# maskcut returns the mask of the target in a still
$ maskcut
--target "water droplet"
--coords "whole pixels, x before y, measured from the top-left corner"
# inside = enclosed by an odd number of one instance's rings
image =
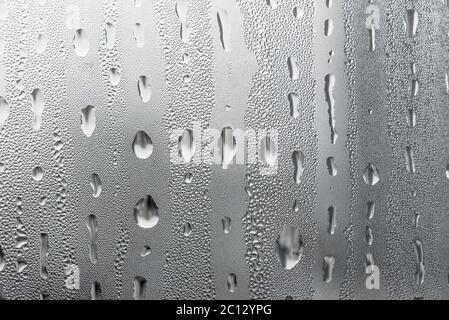
[[[37,38],[35,45],[35,49],[38,54],[42,54],[45,53],[46,47],[47,47],[48,39],[46,35],[44,34],[39,34],[39,36]]]
[[[153,151],[153,144],[151,139],[144,131],[140,130],[136,134],[133,141],[132,146],[133,151],[136,157],[140,159],[146,159],[150,157]]]
[[[298,6],[293,8],[293,16],[297,19],[301,19],[304,15],[304,9]]]
[[[143,48],[144,46],[144,30],[143,26],[139,23],[135,23],[132,29],[137,48]]]
[[[151,249],[150,246],[146,245],[145,245],[142,250],[141,253],[141,257],[145,257],[151,253]]]
[[[107,22],[105,25],[105,29],[106,47],[108,49],[113,49],[115,44],[116,33],[116,29],[115,25],[110,22]]]
[[[193,175],[190,173],[186,173],[185,176],[185,182],[189,184],[191,183],[193,179]]]
[[[288,57],[287,62],[289,72],[289,76],[291,80],[298,80],[299,78],[299,72],[300,72],[297,59],[296,57]]]
[[[226,234],[230,233],[231,229],[231,218],[227,217],[223,217],[225,218],[222,218],[222,222],[223,232]]]
[[[81,110],[81,129],[83,133],[84,133],[86,137],[90,137],[93,133],[95,131],[96,125],[96,115],[95,113],[96,109],[93,105],[89,105],[82,109]]]
[[[31,95],[32,101],[31,105],[31,109],[33,113],[32,125],[32,129],[36,131],[40,129],[42,122],[42,116],[45,103],[44,97],[42,91],[38,88],[37,88],[32,91]]]
[[[152,228],[158,224],[159,218],[159,209],[151,196],[147,195],[146,197],[139,200],[136,204],[134,208],[134,219],[138,226],[145,229]]]
[[[405,24],[406,28],[406,31],[409,37],[411,37],[415,36],[417,29],[419,21],[418,12],[414,9],[407,9],[406,16]]]
[[[337,166],[336,166],[334,157],[328,157],[326,163],[327,163],[327,167],[329,175],[332,176],[336,176],[337,174]]]
[[[228,13],[225,9],[220,9],[217,13],[217,19],[219,28],[221,44],[225,52],[229,52],[231,49],[231,26],[230,19]]]
[[[410,173],[412,174],[416,172],[415,166],[414,153],[411,147],[407,146],[406,149],[406,165],[408,173]]]
[[[138,90],[138,93],[141,99],[144,103],[146,103],[150,101],[152,91],[151,88],[149,81],[146,76],[143,75],[139,77],[137,86]]]
[[[8,103],[4,97],[0,96],[0,128],[1,130],[4,126],[6,122],[9,117],[10,111],[10,107]]]
[[[76,55],[83,57],[87,55],[89,51],[90,45],[87,33],[84,29],[80,28],[75,31],[75,34],[73,40],[73,44],[74,50]]]
[[[336,210],[334,206],[330,206],[328,209],[329,225],[328,229],[328,233],[331,235],[334,235],[336,230],[337,224],[336,214]]]
[[[35,167],[32,172],[32,176],[33,180],[37,181],[41,181],[43,179],[44,173],[44,172],[42,168],[38,166],[39,167]]]
[[[326,283],[331,283],[333,279],[333,272],[335,264],[335,257],[331,256],[326,256],[324,257],[323,266],[323,281]]]
[[[298,94],[292,92],[288,94],[288,98],[290,109],[290,114],[293,118],[297,118],[299,115],[299,110],[298,110],[300,102]]]
[[[134,300],[143,300],[145,299],[146,289],[146,283],[147,283],[146,279],[140,276],[136,276],[134,279],[133,283],[134,293],[133,291],[133,296]]]
[[[178,146],[178,151],[179,155],[186,163],[190,163],[193,157],[195,152],[195,148],[193,135],[193,131],[190,129],[185,129],[182,135],[180,136]]]
[[[183,227],[183,231],[184,237],[185,235],[187,237],[191,235],[192,231],[192,227],[191,223],[187,222],[186,222]]]
[[[227,288],[229,292],[235,292],[237,288],[237,278],[235,274],[234,273],[230,273],[227,277]]]
[[[275,167],[277,165],[278,157],[278,150],[274,140],[269,136],[267,136],[262,139],[260,147],[260,151],[261,159],[264,163],[271,167]]]
[[[372,231],[371,227],[367,226],[365,232],[365,241],[370,247],[373,243],[374,239],[373,230]]]
[[[371,201],[369,202],[367,202],[367,216],[369,220],[372,220],[374,218],[375,210],[375,203]]]
[[[336,77],[335,76],[331,74],[327,74],[325,77],[325,99],[328,105],[329,123],[331,130],[331,138],[332,144],[335,144],[337,140],[338,136],[336,128],[335,111],[335,106],[336,102],[334,94],[334,89],[336,81]]]
[[[296,184],[300,184],[304,170],[304,156],[302,152],[298,150],[297,150],[293,152],[292,157],[294,169],[294,180]]]
[[[97,219],[95,215],[91,214],[87,217],[86,222],[86,224],[89,235],[89,257],[90,261],[93,265],[97,263]]]
[[[334,28],[334,24],[332,19],[326,19],[324,25],[324,32],[325,36],[330,36],[332,33]]]
[[[93,173],[90,178],[90,181],[89,181],[92,188],[92,193],[93,197],[98,198],[100,195],[102,191],[102,184],[99,175],[95,173]]]
[[[102,298],[102,291],[100,283],[96,281],[94,281],[91,286],[91,292],[90,290],[91,296],[91,300],[101,300]]]
[[[304,250],[304,246],[301,235],[300,236],[299,231],[296,227],[290,226],[286,226],[282,231],[276,241],[276,252],[279,260],[283,268],[290,270],[298,264],[302,256]]]
[[[114,86],[117,86],[119,83],[121,79],[120,71],[116,68],[112,67],[114,68],[110,68],[109,73],[109,79],[110,83]]]
[[[48,279],[47,259],[48,255],[49,244],[48,239],[48,234],[45,233],[41,233],[40,236],[40,277],[43,279]]]
[[[423,245],[422,241],[418,240],[414,240],[413,245],[415,254],[416,268],[416,281],[418,286],[421,286],[424,282],[425,273],[424,258]]]
[[[379,182],[380,180],[379,172],[378,169],[372,164],[370,162],[364,171],[363,176],[365,183],[371,186],[373,186]]]

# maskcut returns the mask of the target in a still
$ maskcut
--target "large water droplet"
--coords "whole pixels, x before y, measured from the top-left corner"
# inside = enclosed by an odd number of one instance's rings
[[[91,105],[87,106],[81,110],[81,129],[84,134],[88,137],[90,137],[93,133],[96,127],[96,122],[95,107]]]
[[[76,55],[83,57],[87,55],[89,51],[90,45],[87,33],[84,29],[80,28],[75,31],[75,34],[73,40],[73,44],[74,50]]]
[[[31,105],[31,109],[33,113],[32,124],[32,129],[36,131],[40,129],[42,122],[42,116],[44,108],[45,102],[44,97],[42,91],[38,88],[37,88],[32,91],[31,95],[32,101]]]
[[[292,226],[286,226],[282,231],[276,241],[276,251],[277,255],[282,267],[289,270],[296,266],[299,262],[302,256],[304,248],[304,245],[302,241],[302,238],[297,228]]]
[[[302,176],[304,171],[304,156],[302,152],[298,150],[297,150],[293,152],[292,157],[294,169],[294,180],[297,184],[301,183]]]
[[[100,196],[102,189],[102,184],[99,175],[95,173],[93,173],[90,178],[90,181],[89,181],[92,188],[92,193],[93,197],[97,198]]]
[[[137,158],[142,159],[146,159],[150,157],[153,151],[153,144],[151,139],[143,130],[137,132],[135,136],[132,144],[132,148],[134,153]]]
[[[180,136],[178,146],[178,151],[179,155],[186,163],[190,163],[193,157],[195,152],[195,148],[193,135],[193,131],[190,129],[185,129],[182,135]]]
[[[155,227],[159,220],[159,209],[151,196],[147,195],[146,197],[139,200],[136,204],[134,208],[134,217],[136,224],[142,228],[146,229]]]
[[[365,170],[364,169],[363,178],[365,182],[365,183],[371,186],[375,185],[376,184],[380,181],[379,171],[378,170],[373,164],[369,163]]]
[[[220,38],[222,46],[225,52],[229,52],[231,49],[231,26],[230,19],[228,13],[225,9],[220,9],[217,13],[217,17],[220,34]]]
[[[150,101],[152,90],[151,92],[151,87],[149,81],[146,76],[143,75],[139,77],[137,86],[138,88],[138,93],[142,101],[145,103]]]

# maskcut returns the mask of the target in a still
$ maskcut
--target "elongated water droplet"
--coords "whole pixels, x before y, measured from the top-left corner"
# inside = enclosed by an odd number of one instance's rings
[[[326,283],[331,283],[333,279],[333,272],[335,264],[335,257],[331,256],[326,256],[324,257],[323,266],[323,281]]]
[[[159,218],[159,209],[151,196],[147,195],[146,197],[139,200],[136,204],[134,208],[134,219],[138,226],[145,229],[152,228],[158,224]]]
[[[406,149],[405,156],[406,154],[406,163],[407,171],[412,174],[416,172],[415,166],[414,153],[411,147],[407,146]]]
[[[6,262],[6,254],[2,246],[0,244],[0,272],[4,269]]]
[[[136,157],[140,159],[146,159],[150,157],[153,151],[153,144],[151,138],[143,131],[141,130],[136,133],[132,145],[132,149]]]
[[[87,217],[86,222],[86,224],[89,236],[89,257],[90,261],[93,265],[97,263],[97,219],[95,215],[91,214]]]
[[[374,52],[376,49],[376,29],[373,27],[372,27],[368,29],[369,41],[370,44],[369,49],[370,52]]]
[[[91,286],[91,292],[90,290],[91,296],[91,300],[101,300],[102,298],[102,291],[100,283],[96,281],[94,281]]]
[[[423,245],[422,241],[418,240],[414,240],[413,245],[415,254],[416,268],[416,275],[415,273],[417,285],[420,286],[424,283],[425,272],[424,259]]]
[[[110,83],[114,86],[117,86],[119,83],[121,79],[120,71],[116,68],[112,67],[114,68],[110,68],[109,73],[109,79]]]
[[[219,28],[221,44],[225,52],[229,52],[231,49],[231,24],[230,19],[228,13],[225,9],[220,9],[217,13],[217,19]]]
[[[222,220],[223,233],[224,232],[226,234],[230,233],[231,229],[231,218],[228,217],[224,217]]]
[[[373,243],[374,239],[373,230],[372,231],[371,227],[367,226],[365,230],[365,241],[370,247]]]
[[[96,125],[96,115],[95,113],[96,109],[93,105],[89,105],[82,109],[81,110],[81,129],[85,136],[90,137],[93,133],[95,131]]]
[[[221,162],[223,170],[228,168],[231,163],[232,165],[237,150],[236,147],[236,140],[233,134],[233,129],[230,127],[226,127],[222,129],[221,136],[219,144],[220,148]]]
[[[0,96],[0,128],[1,130],[4,126],[6,122],[9,117],[10,111],[10,107],[8,103],[4,97],[2,96]]]
[[[276,252],[279,260],[283,268],[289,270],[296,266],[299,262],[302,256],[304,250],[304,246],[301,235],[296,227],[290,226],[286,226],[278,237],[276,241]]]
[[[327,163],[327,167],[329,175],[332,176],[336,176],[337,174],[337,167],[335,163],[335,158],[333,157],[328,157],[326,163]]]
[[[133,29],[134,40],[135,38],[137,48],[143,48],[145,43],[144,38],[144,30],[143,26],[139,23],[135,23],[133,26],[132,31]]]
[[[234,273],[230,273],[227,277],[227,288],[229,292],[235,292],[237,288],[237,278],[235,274]]]
[[[407,9],[406,16],[406,20],[405,22],[406,26],[406,30],[409,37],[411,37],[415,36],[417,29],[419,21],[418,12],[414,9]]]
[[[182,135],[180,136],[178,146],[178,151],[179,155],[186,163],[190,163],[194,155],[195,151],[195,146],[194,142],[193,131],[190,129],[185,129]]]
[[[296,19],[300,19],[303,18],[305,11],[304,13],[304,9],[298,6],[293,8],[293,15]]]
[[[304,170],[304,156],[302,152],[298,150],[297,150],[293,152],[292,157],[294,169],[294,175],[293,177],[296,184],[300,184]]]
[[[42,91],[38,88],[37,88],[32,91],[31,96],[32,99],[31,108],[33,114],[32,123],[32,129],[36,131],[40,129],[42,122],[42,116],[44,108],[45,102],[44,97]]]
[[[372,220],[374,218],[375,210],[375,203],[371,201],[369,202],[367,202],[367,216],[369,220]]]
[[[43,279],[48,279],[48,272],[47,265],[48,265],[47,261],[49,245],[48,238],[48,234],[44,233],[41,233],[40,236],[40,277]]]
[[[407,125],[411,128],[415,127],[416,125],[416,114],[414,110],[415,109],[409,108],[407,114]]]
[[[325,99],[328,105],[329,123],[331,130],[331,140],[333,144],[335,144],[337,140],[338,136],[336,128],[335,111],[335,106],[336,102],[334,94],[334,89],[336,81],[336,77],[335,76],[331,74],[327,74],[325,77]]]
[[[47,46],[48,40],[47,36],[44,34],[39,34],[39,35],[36,40],[35,47],[36,52],[39,54],[43,54],[45,51]]]
[[[192,228],[193,230],[191,223],[187,222],[186,222],[183,227],[183,232],[184,236],[186,236],[187,237],[191,235],[192,231]]]
[[[151,86],[147,77],[143,75],[139,77],[137,85],[138,91],[138,93],[141,99],[144,103],[146,103],[150,101],[152,92],[151,87]]]
[[[334,28],[334,24],[332,19],[326,19],[324,25],[324,32],[325,36],[330,36],[332,33]]]
[[[115,25],[110,22],[107,22],[105,25],[105,29],[106,47],[108,49],[113,49],[115,44],[116,33],[116,29]]]
[[[144,300],[145,298],[146,290],[146,286],[147,282],[145,278],[140,276],[136,276],[134,279],[133,284],[134,291],[133,296],[134,300]]]
[[[299,115],[299,102],[300,104],[299,95],[293,92],[288,94],[288,98],[290,109],[290,114],[293,118],[297,118]]]
[[[372,164],[370,162],[364,171],[363,176],[365,183],[371,186],[373,186],[379,182],[380,180],[379,172],[378,169]]]
[[[90,178],[90,181],[89,181],[92,188],[92,193],[93,197],[98,198],[100,195],[102,191],[102,184],[99,175],[95,173],[93,173]]]
[[[298,80],[299,78],[299,72],[300,72],[297,59],[296,57],[290,56],[292,57],[288,57],[287,62],[289,74],[290,79],[293,80]]]
[[[189,1],[187,0],[176,0],[175,9],[175,11],[181,23],[182,22],[186,22],[187,18],[188,7]]]
[[[328,217],[329,221],[328,232],[330,235],[334,235],[336,230],[337,224],[336,214],[336,210],[334,206],[330,206],[328,209]]]
[[[74,50],[76,55],[83,57],[87,55],[89,51],[90,45],[90,44],[87,33],[84,29],[80,28],[76,30],[75,29],[75,34],[73,40],[73,44]]]
[[[278,157],[278,149],[274,140],[271,136],[267,136],[262,139],[260,147],[260,151],[261,159],[264,163],[271,167],[275,167],[277,165]]]

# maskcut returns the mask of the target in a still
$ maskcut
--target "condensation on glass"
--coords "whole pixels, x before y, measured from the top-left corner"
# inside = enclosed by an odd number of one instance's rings
[[[321,0],[0,0],[0,299],[449,299],[449,200],[449,1]]]

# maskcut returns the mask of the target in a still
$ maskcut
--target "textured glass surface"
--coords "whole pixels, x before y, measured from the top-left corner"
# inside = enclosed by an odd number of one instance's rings
[[[4,0],[0,0],[0,299],[449,299],[449,0]]]

